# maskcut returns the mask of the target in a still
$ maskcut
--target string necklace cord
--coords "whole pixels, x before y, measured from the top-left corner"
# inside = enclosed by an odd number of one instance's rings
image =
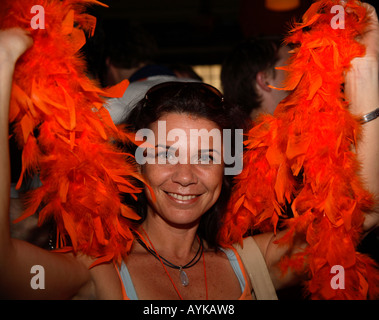
[[[159,255],[145,230],[141,227],[143,232],[146,236],[152,248],[152,250],[142,241],[140,237],[135,238],[141,245],[143,247],[156,258],[160,261],[174,288],[180,300],[184,300],[168,271],[165,265],[166,265],[172,268],[182,270],[180,269],[189,268],[195,265],[199,261],[201,257],[203,258],[204,276],[205,282],[206,300],[208,300],[208,291],[206,271],[206,266],[202,240],[197,236],[199,243],[199,247],[197,252],[194,258],[188,263],[184,266],[177,266],[168,261]],[[193,262],[198,255],[199,257],[195,262]],[[165,264],[163,260],[167,261],[169,264]],[[138,233],[139,237],[141,235]],[[201,251],[200,255],[199,254],[200,250]]]
[[[202,254],[203,258],[204,274],[205,287],[206,295],[206,300],[208,300],[208,292],[207,279],[206,270],[205,255],[203,250]]]
[[[153,249],[148,247],[141,239],[137,237],[136,241],[137,240],[141,246],[156,258],[160,258],[166,266],[167,266],[171,268],[180,270],[183,269],[187,269],[195,265],[200,259],[202,255],[203,251],[203,246],[202,242],[199,238],[198,240],[199,242],[199,246],[197,251],[194,257],[185,265],[180,265],[178,266],[174,264],[158,254],[154,248]],[[152,244],[149,239],[150,244],[152,245]]]
[[[161,258],[161,256],[156,253],[157,255],[157,257],[161,263],[173,286],[176,292],[179,297],[180,300],[184,300],[175,284],[166,267]],[[147,234],[146,232],[142,227],[142,229],[154,251],[156,252],[156,250],[150,239]]]
[[[142,227],[142,230],[146,236],[152,248],[149,248],[145,241],[142,240],[140,235],[139,233],[135,233],[136,237],[136,239],[142,247],[155,257],[157,259],[162,260],[165,265],[171,268],[179,270],[191,268],[192,266],[196,265],[202,256],[204,249],[203,243],[201,239],[197,236],[198,242],[199,242],[199,246],[197,251],[194,257],[185,265],[176,265],[166,259],[157,253],[149,237],[144,229]]]

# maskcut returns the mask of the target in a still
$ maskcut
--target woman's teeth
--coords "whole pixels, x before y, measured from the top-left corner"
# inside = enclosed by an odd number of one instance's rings
[[[180,200],[190,200],[195,198],[197,196],[193,195],[187,195],[183,196],[178,194],[173,193],[169,193],[167,194],[174,198]]]

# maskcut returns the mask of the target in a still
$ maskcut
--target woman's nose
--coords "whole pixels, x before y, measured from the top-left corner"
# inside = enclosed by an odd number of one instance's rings
[[[187,186],[192,184],[196,184],[198,182],[198,178],[195,171],[194,165],[190,164],[180,164],[180,163],[175,166],[176,167],[174,172],[172,175],[172,180],[173,182],[181,184],[183,186]]]

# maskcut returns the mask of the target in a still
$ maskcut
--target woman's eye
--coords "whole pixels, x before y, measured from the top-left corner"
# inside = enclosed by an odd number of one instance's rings
[[[166,159],[168,155],[169,154],[165,151],[160,151],[162,152],[158,152],[157,155],[158,158]]]
[[[203,154],[201,155],[200,155],[199,159],[199,163],[202,164],[209,164],[213,162],[213,160],[214,160],[212,155],[207,154]]]
[[[167,153],[164,151],[162,152],[158,152],[157,154],[157,158],[166,158]]]
[[[162,151],[157,153],[157,158],[164,159],[170,161],[174,161],[176,158],[175,154],[171,152],[166,151]]]

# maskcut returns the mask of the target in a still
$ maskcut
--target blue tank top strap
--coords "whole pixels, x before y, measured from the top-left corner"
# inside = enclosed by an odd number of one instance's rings
[[[218,248],[225,253],[231,265],[234,272],[237,277],[241,288],[241,292],[245,292],[244,291],[246,284],[244,276],[237,258],[233,250],[229,249],[222,248]]]
[[[122,262],[120,272],[121,279],[127,296],[130,300],[138,300],[137,294],[129,272],[123,260]]]

